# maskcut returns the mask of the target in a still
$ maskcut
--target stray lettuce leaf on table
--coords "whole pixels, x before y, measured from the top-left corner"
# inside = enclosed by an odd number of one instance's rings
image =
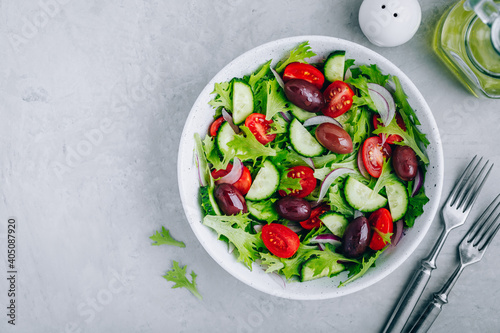
[[[197,291],[196,278],[197,276],[194,271],[191,271],[191,276],[192,280],[190,281],[186,276],[186,272],[187,266],[180,267],[177,261],[173,261],[173,268],[169,271],[162,277],[171,282],[175,282],[175,285],[171,288],[185,288],[189,290],[192,294],[201,300],[202,298],[201,294]]]
[[[170,245],[179,247],[184,248],[185,244],[181,241],[176,240],[170,235],[170,231],[163,226],[161,231],[156,231],[155,234],[149,238],[155,242],[150,245],[158,246],[161,245]]]

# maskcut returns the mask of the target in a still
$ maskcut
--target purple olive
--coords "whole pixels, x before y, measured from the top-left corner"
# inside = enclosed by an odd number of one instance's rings
[[[411,181],[416,177],[418,169],[418,163],[416,155],[412,148],[408,146],[397,146],[394,150],[392,154],[392,162],[396,175],[401,179],[405,181]]]
[[[299,79],[293,79],[286,82],[284,90],[287,97],[291,102],[303,110],[316,113],[321,111],[325,105],[325,100],[323,95],[319,89],[313,84],[307,81]]]
[[[246,202],[242,194],[231,184],[224,183],[216,186],[214,191],[214,195],[220,209],[226,215],[235,215],[241,212],[246,213],[248,212]]]
[[[356,258],[362,255],[366,250],[371,240],[372,232],[368,221],[366,217],[360,216],[348,224],[345,231],[343,236],[342,247],[344,255],[349,258]]]
[[[337,125],[330,123],[326,122],[321,124],[316,128],[315,133],[316,138],[320,144],[329,150],[335,153],[340,154],[347,154],[353,152],[353,145],[352,140],[348,133],[344,129]]]
[[[311,212],[311,207],[310,203],[306,200],[302,198],[291,196],[286,196],[276,201],[275,205],[278,215],[286,219],[293,221],[303,221],[309,219]]]

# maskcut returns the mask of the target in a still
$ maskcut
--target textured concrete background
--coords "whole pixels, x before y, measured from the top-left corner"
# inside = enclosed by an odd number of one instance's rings
[[[394,273],[368,289],[340,298],[321,301],[294,301],[270,297],[243,284],[221,269],[203,250],[188,225],[180,203],[176,176],[177,148],[184,121],[199,92],[223,66],[242,53],[264,43],[284,37],[312,34],[340,37],[372,48],[399,66],[416,84],[432,109],[443,139],[445,158],[444,198],[472,155],[486,155],[498,164],[470,217],[476,217],[498,191],[500,159],[498,146],[500,110],[498,101],[477,99],[468,93],[440,63],[430,48],[433,30],[440,15],[454,0],[422,1],[423,19],[418,33],[409,43],[390,49],[375,47],[363,35],[356,19],[361,1],[286,0],[264,1],[136,0],[84,1],[76,0],[0,1],[0,251],[4,263],[0,288],[0,332],[329,332],[380,332],[414,269],[429,250],[441,229],[439,218],[413,256]],[[434,332],[496,332],[500,329],[498,289],[500,238],[495,240],[481,262],[465,271],[450,296],[450,301],[430,331]],[[7,325],[7,220],[11,215],[17,219],[17,326]],[[468,228],[453,231],[442,252],[424,299],[439,289],[457,264],[456,245]],[[184,289],[175,289],[161,276],[171,268],[174,259],[198,274],[198,287],[204,298],[201,302]],[[151,246],[148,237],[164,224],[176,238],[185,242],[186,248]]]

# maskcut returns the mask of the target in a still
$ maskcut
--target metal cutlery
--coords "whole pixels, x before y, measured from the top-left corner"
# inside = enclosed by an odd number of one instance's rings
[[[442,310],[442,306],[448,303],[448,295],[458,279],[464,268],[481,260],[488,246],[500,228],[500,194],[493,201],[462,240],[458,248],[460,259],[460,263],[449,279],[440,291],[434,294],[434,299],[426,308],[413,327],[410,333],[419,333],[426,332],[431,326]]]
[[[441,217],[444,223],[444,228],[428,257],[421,262],[421,266],[412,277],[383,331],[384,333],[391,332],[395,332],[399,333],[409,328],[405,326],[413,310],[428,282],[432,272],[436,267],[436,260],[444,244],[447,237],[451,230],[463,224],[466,220],[490,172],[493,165],[488,160],[481,166],[482,162],[482,158],[478,159],[476,155],[469,164],[455,184],[441,211]]]

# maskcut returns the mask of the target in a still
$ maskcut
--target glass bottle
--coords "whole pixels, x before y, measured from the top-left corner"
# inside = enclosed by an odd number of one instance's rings
[[[461,0],[447,11],[440,20],[435,33],[433,47],[436,53],[468,89],[476,96],[485,96],[491,98],[500,98],[500,1],[486,0]]]

